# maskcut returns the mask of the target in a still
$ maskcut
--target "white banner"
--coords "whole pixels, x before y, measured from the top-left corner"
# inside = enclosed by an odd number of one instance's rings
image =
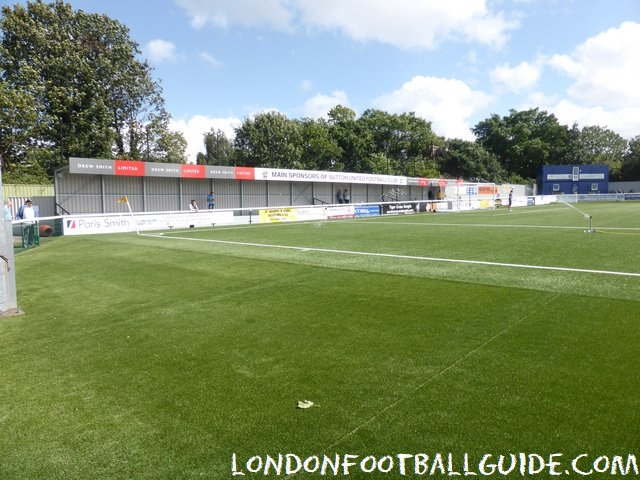
[[[320,182],[372,184],[403,185],[407,185],[407,177],[371,174],[366,174],[343,172],[311,171],[301,170],[278,169],[262,168],[255,168],[255,180],[282,181],[297,181]]]
[[[217,224],[228,224],[233,223],[233,211],[212,211],[204,210],[199,212],[170,212],[151,214],[132,214],[120,213],[116,214],[63,216],[63,235],[79,235],[132,232],[139,231],[161,230],[186,228],[207,227]]]

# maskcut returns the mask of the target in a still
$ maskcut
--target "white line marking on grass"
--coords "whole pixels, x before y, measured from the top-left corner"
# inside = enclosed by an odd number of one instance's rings
[[[366,223],[371,225],[371,223],[388,225],[392,226],[399,225],[428,226],[464,227],[505,228],[525,228],[548,229],[579,229],[583,230],[585,226],[563,226],[541,225],[537,225],[523,224],[519,225],[513,224],[462,224],[458,223],[430,222],[397,222],[371,221]],[[351,222],[356,224],[357,222]]]
[[[616,235],[627,235],[640,236],[640,233],[633,232],[617,231],[603,231],[606,230],[601,228],[602,229],[594,230],[598,233],[602,233]],[[640,231],[640,228],[627,228],[623,229],[605,229],[607,230],[635,230]]]
[[[395,222],[378,220],[374,221],[368,220],[366,224],[374,224],[390,226],[402,225],[417,226],[424,226],[467,227],[498,228],[523,228],[546,229],[584,230],[585,226],[538,225],[530,224],[488,224],[484,223],[480,224],[449,223],[441,222]],[[593,227],[598,232],[613,230],[634,231],[640,231],[640,228],[634,227]],[[343,222],[349,222],[350,225],[358,224],[359,222],[366,223],[362,220],[346,220]]]
[[[541,213],[556,212],[562,212],[566,210],[562,207],[539,208],[534,210],[526,210],[521,207],[514,207],[515,209],[511,211],[498,212],[496,211],[492,216],[505,216],[513,215],[513,213],[517,211],[518,215],[529,214]]]
[[[175,239],[179,240],[233,245],[290,250],[306,252],[315,252],[346,255],[365,256],[385,258],[404,259],[434,262],[441,262],[501,267],[566,272],[636,277],[640,277],[640,273],[602,270],[560,267],[509,263],[459,259],[432,257],[371,252],[305,247],[286,245],[280,245],[233,241],[210,239],[201,239],[168,235],[148,234],[141,234],[141,236],[153,237],[163,239]]]

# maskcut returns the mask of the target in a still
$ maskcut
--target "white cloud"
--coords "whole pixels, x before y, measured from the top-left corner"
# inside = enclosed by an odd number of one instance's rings
[[[637,52],[637,47],[640,43],[640,23],[626,22],[619,27],[607,30],[581,44],[570,55],[554,55],[548,63],[574,80],[568,91],[570,97],[591,107],[627,108],[631,106],[640,106],[640,56]]]
[[[471,140],[475,138],[470,130],[469,118],[487,106],[491,100],[490,96],[480,91],[474,91],[466,84],[460,80],[431,77],[417,76],[405,83],[400,89],[376,99],[372,102],[376,107],[391,113],[400,113],[413,112],[418,116],[432,123],[433,129],[436,134],[450,138],[457,138]]]
[[[221,68],[224,64],[221,62],[215,57],[207,52],[201,52],[197,55],[201,60],[216,68]]]
[[[357,41],[363,42],[372,41],[394,45],[401,48],[433,49],[442,40],[477,42],[494,47],[501,47],[507,41],[509,31],[518,27],[517,21],[507,19],[502,13],[490,11],[487,0],[458,0],[436,1],[414,0],[321,0],[176,0],[185,10],[195,28],[200,28],[209,23],[225,28],[232,24],[254,27],[267,26],[282,31],[292,31],[298,27],[314,30],[338,31]]]
[[[558,119],[560,123],[570,127],[576,122],[580,127],[591,126],[598,126],[610,129],[616,132],[625,138],[630,139],[640,134],[640,107],[639,105],[622,108],[615,110],[608,110],[600,106],[588,107],[578,105],[568,100],[562,100],[556,104],[549,106],[548,111],[552,111]]]
[[[300,84],[298,88],[301,92],[307,92],[313,89],[314,87],[314,83],[307,79],[304,79]]]
[[[512,67],[508,64],[501,65],[493,69],[490,73],[491,80],[495,83],[504,85],[505,88],[514,93],[520,93],[531,89],[538,83],[541,73],[541,69],[536,63],[522,62],[514,67]]]
[[[640,82],[640,58],[637,54],[636,47],[640,42],[640,23],[626,22],[615,28],[611,28],[587,40],[575,48],[570,54],[554,55],[548,59],[547,65],[566,75],[572,82],[566,90],[566,98],[561,99],[555,98],[537,99],[538,105],[555,114],[560,122],[570,126],[577,123],[580,127],[598,125],[615,131],[626,138],[632,138],[640,134],[640,90],[637,86]]]
[[[144,50],[148,59],[153,63],[161,63],[167,61],[177,61],[176,45],[171,42],[160,39],[156,39],[147,43],[147,44]]]
[[[201,28],[208,24],[212,24],[218,27],[226,28],[233,24],[251,27],[266,25],[276,29],[285,31],[290,29],[293,13],[287,9],[287,2],[279,0],[176,0],[178,5],[184,8],[191,20],[191,25],[195,28]]]
[[[306,101],[303,108],[304,116],[308,118],[312,118],[316,119],[321,118],[326,118],[331,109],[338,105],[348,107],[349,103],[347,94],[342,91],[335,91],[330,95],[319,94],[312,97]]]
[[[552,67],[563,72],[569,76],[574,77],[578,76],[582,74],[582,68],[580,64],[572,59],[567,55],[554,55],[549,59],[548,64]]]
[[[187,120],[171,120],[169,127],[171,130],[181,132],[187,141],[188,146],[186,151],[188,163],[195,163],[197,158],[197,153],[205,151],[204,142],[204,134],[212,130],[221,130],[229,139],[233,139],[235,135],[234,129],[242,124],[241,120],[232,117],[226,118],[212,118],[200,115],[197,115]]]
[[[490,13],[485,0],[457,0],[437,1],[411,0],[351,0],[347,2],[343,0],[298,0],[302,21],[304,25],[327,30],[337,30],[358,41],[374,41],[391,44],[403,48],[433,49],[440,41],[452,39],[480,43],[495,46],[504,45],[509,30],[514,29],[517,24],[506,19],[499,13]]]

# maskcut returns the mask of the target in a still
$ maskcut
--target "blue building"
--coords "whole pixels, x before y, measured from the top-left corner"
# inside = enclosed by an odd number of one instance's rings
[[[537,180],[538,193],[544,195],[571,194],[589,194],[608,193],[609,175],[609,166],[605,165],[545,165],[540,168]]]

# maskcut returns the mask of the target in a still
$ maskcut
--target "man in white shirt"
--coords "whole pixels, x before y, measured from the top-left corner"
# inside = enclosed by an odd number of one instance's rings
[[[23,247],[30,247],[34,245],[37,225],[35,220],[36,218],[36,213],[31,200],[27,199],[24,205],[21,210],[21,214],[20,218],[24,220],[23,227]]]

